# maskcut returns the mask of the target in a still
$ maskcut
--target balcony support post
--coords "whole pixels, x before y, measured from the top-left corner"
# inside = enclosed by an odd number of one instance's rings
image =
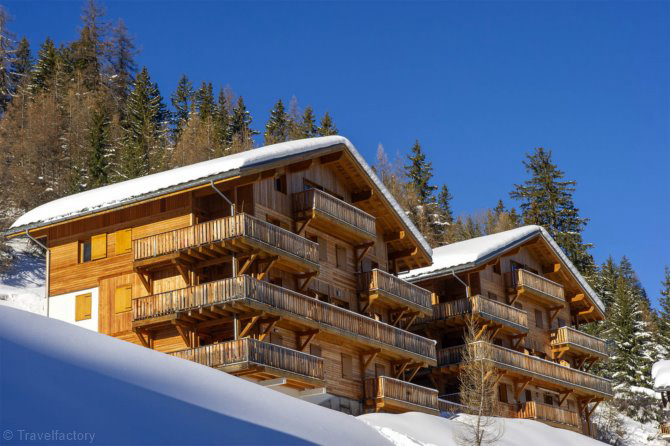
[[[240,338],[239,334],[240,330],[240,323],[239,314],[234,312],[233,317],[233,328],[234,340],[238,340]]]
[[[242,267],[241,267],[237,273],[238,276],[243,275],[251,266],[258,256],[258,252],[253,252],[246,260]]]
[[[362,368],[363,375],[365,371],[370,364],[377,356],[381,351],[381,349],[374,349],[367,352],[363,353],[363,357],[367,355],[368,355],[368,358],[364,360]]]
[[[396,362],[393,364],[396,368],[396,373],[394,377],[394,378],[399,379],[399,378],[404,372],[407,367],[412,361],[411,359],[405,359],[407,360],[403,360]]]
[[[497,386],[497,385],[502,378],[506,375],[506,371],[502,371],[498,373],[493,383],[493,387]]]
[[[403,307],[403,308],[396,312],[394,320],[392,320],[392,324],[390,324],[397,327],[400,321],[409,309],[408,307]]]
[[[303,351],[320,331],[321,330],[315,329],[311,330],[309,330],[299,333],[298,334],[298,338],[307,337],[304,341],[299,343],[298,349],[299,351]]]
[[[569,349],[569,347],[562,347],[558,348],[552,348],[551,350],[552,358],[555,359],[560,359]]]
[[[180,323],[181,322],[175,320],[173,323],[174,324],[177,331],[182,339],[184,343],[188,348],[192,347],[190,336],[188,331],[188,327],[186,327]]]
[[[553,321],[561,310],[563,309],[563,305],[558,306],[552,307],[548,309],[548,315],[549,325],[551,328]]]
[[[278,260],[278,256],[272,256],[262,261],[258,261],[259,265],[263,265],[258,273],[257,278],[258,280],[262,280],[266,275],[268,275],[271,269],[277,261]]]
[[[314,272],[305,273],[297,275],[295,275],[296,281],[299,284],[297,288],[299,292],[304,292],[307,287],[312,280],[313,279],[318,275],[318,271],[312,271]],[[303,280],[302,284],[298,281]]]
[[[149,294],[152,294],[152,284],[151,277],[149,273],[146,275],[149,276],[145,278],[144,274],[146,273],[140,269],[135,267],[135,271],[139,278],[141,282]]]
[[[365,256],[373,246],[374,246],[375,242],[368,242],[370,243],[366,243],[359,245],[354,246],[355,260],[355,264],[358,270],[358,266]]]
[[[527,333],[522,333],[517,335],[511,336],[513,344],[513,349],[517,350],[520,346],[522,341],[526,338],[528,333],[526,332]]]
[[[272,317],[274,318],[269,318],[262,322],[264,322],[268,324],[259,336],[259,340],[262,341],[269,335],[271,330],[273,329],[276,324],[280,319],[279,317]]]
[[[135,329],[133,330],[139,340],[143,346],[147,348],[151,348],[151,334],[147,332],[147,338],[146,340],[143,332],[139,329]]]
[[[571,388],[570,390],[566,390],[560,393],[559,404],[559,406],[562,406],[565,401],[570,394],[574,392],[573,391]]]
[[[405,327],[404,328],[405,330],[409,330],[409,329],[419,315],[419,312],[413,312]]]
[[[188,271],[184,265],[176,260],[171,261],[175,266],[182,277],[188,287],[191,283],[190,276]]]
[[[590,358],[588,362],[588,364],[584,371],[587,372],[588,372],[595,363],[597,360],[597,358]]]
[[[411,382],[414,378],[420,369],[425,366],[424,364],[420,363],[418,363],[410,374],[410,375],[407,380],[409,382]]]
[[[253,327],[259,319],[260,319],[261,315],[256,315],[251,318],[251,319],[240,333],[238,337],[245,337]]]

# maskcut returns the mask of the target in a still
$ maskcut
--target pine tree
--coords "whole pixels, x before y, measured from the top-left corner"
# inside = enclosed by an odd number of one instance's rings
[[[593,260],[588,251],[590,245],[582,242],[582,232],[589,219],[579,217],[579,210],[575,207],[572,196],[575,190],[576,181],[563,181],[565,174],[551,161],[551,152],[539,147],[533,154],[529,154],[523,164],[532,177],[521,185],[517,184],[514,190],[510,193],[510,197],[521,202],[522,215],[524,224],[534,224],[543,226],[552,236],[570,259],[584,275],[591,275],[594,270]]]
[[[111,84],[115,99],[117,99],[120,109],[128,97],[137,68],[137,66],[134,58],[137,53],[134,43],[127,29],[123,20],[119,20],[112,32],[112,37],[110,47]]]
[[[205,120],[213,115],[215,106],[214,102],[213,89],[212,84],[203,81],[201,86],[195,94],[194,103],[195,101],[195,107],[201,120]]]
[[[185,74],[183,74],[178,83],[176,91],[171,95],[171,102],[175,110],[173,114],[173,123],[175,131],[175,140],[188,120],[193,101],[194,93],[193,87],[191,82]]]
[[[280,98],[271,110],[264,136],[266,146],[267,145],[287,141],[289,136],[289,117],[285,110],[282,100]]]
[[[214,117],[214,124],[215,140],[217,148],[216,156],[222,156],[232,143],[232,136],[231,131],[228,99],[223,89],[220,89]]]
[[[37,61],[33,69],[29,89],[33,93],[49,90],[54,85],[58,60],[58,53],[53,41],[48,36],[40,48]]]
[[[109,165],[110,139],[110,119],[107,112],[104,108],[100,107],[91,114],[88,136],[89,143],[88,178],[88,188],[93,188],[103,186],[109,183]]]
[[[145,66],[137,75],[126,105],[124,128],[125,134],[124,141],[120,150],[119,158],[118,175],[124,179],[133,178],[161,170],[165,161],[165,148],[164,144],[166,113],[162,98],[156,85],[151,82],[148,71]]]
[[[322,118],[320,125],[317,131],[318,135],[321,136],[337,135],[338,131],[329,113],[327,111]]]
[[[663,347],[668,351],[670,351],[670,269],[666,266],[664,270],[664,279],[661,283],[661,288],[659,302],[660,307],[659,328]]]
[[[447,185],[443,184],[438,197],[438,207],[440,211],[445,222],[450,224],[453,223],[453,214],[451,208],[451,201],[453,197],[449,191]]]
[[[433,192],[438,188],[429,184],[432,177],[432,163],[427,161],[420,144],[417,139],[411,150],[411,155],[407,155],[410,164],[405,166],[406,174],[410,182],[417,191],[421,205],[426,205],[433,202]]]
[[[12,62],[11,72],[13,77],[13,83],[15,91],[18,86],[28,81],[33,65],[33,61],[29,43],[27,39],[24,36],[19,43],[16,51],[14,60]]]
[[[233,110],[231,121],[232,148],[234,153],[235,152],[246,150],[253,146],[252,136],[259,133],[251,128],[252,118],[244,103],[243,97],[240,96]]]
[[[318,135],[318,129],[316,125],[316,119],[313,110],[311,106],[307,106],[304,111],[302,117],[302,121],[300,126],[301,136],[303,138],[310,138],[314,137]]]

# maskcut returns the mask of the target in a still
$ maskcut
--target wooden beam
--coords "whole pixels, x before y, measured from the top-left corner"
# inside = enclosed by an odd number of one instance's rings
[[[414,378],[420,369],[424,366],[422,363],[418,363],[414,369],[410,374],[410,375],[407,379],[408,382],[411,382]]]
[[[298,337],[300,338],[304,336],[306,336],[307,337],[305,341],[299,344],[299,351],[303,351],[306,347],[320,331],[321,330],[315,329],[311,330],[309,330],[304,332],[298,333]]]
[[[384,233],[383,238],[383,242],[387,243],[404,239],[405,237],[405,233],[404,229],[399,231],[395,231],[389,232]]]
[[[361,308],[361,313],[365,313],[373,303],[374,301],[378,299],[378,295],[376,294],[371,294],[373,295],[368,295],[367,300],[367,301],[364,306],[362,310]]]
[[[187,285],[191,285],[189,284],[191,283],[189,274],[184,265],[179,262],[175,260],[172,261],[176,267],[178,271]]]
[[[502,371],[498,373],[497,376],[492,385],[492,387],[495,387],[498,383],[506,374],[506,372],[504,371]]]
[[[300,284],[297,286],[299,292],[304,292],[304,291],[312,280],[313,279],[318,275],[318,271],[314,271],[312,272],[304,273],[295,275],[296,282],[299,282],[301,280],[305,280]]]
[[[553,359],[560,359],[569,349],[569,347],[565,346],[564,347],[554,348],[551,349],[551,351]]]
[[[579,311],[577,314],[578,317],[588,315],[594,312],[595,310],[595,306],[591,304],[587,310]]]
[[[394,363],[394,366],[398,368],[395,377],[397,380],[402,374],[406,368],[412,361],[411,359],[406,359],[408,360],[402,360],[398,362]]]
[[[513,340],[513,349],[518,349],[520,345],[522,340],[524,340],[527,336],[528,333],[522,333],[511,337]]]
[[[307,218],[301,222],[297,221],[296,222],[296,234],[301,235],[302,235],[309,224],[312,220],[313,220],[314,216],[313,214],[308,218]]]
[[[186,331],[185,327],[175,321],[173,321],[174,324],[177,331],[187,347],[191,348],[191,342],[188,331]]]
[[[276,168],[271,168],[273,169],[264,170],[266,171],[261,172],[261,179],[266,179],[274,177],[276,172]]]
[[[388,253],[388,259],[392,261],[394,261],[398,259],[412,256],[416,255],[418,252],[418,247],[414,247],[410,248],[393,252]]]
[[[149,294],[152,294],[152,283],[150,275],[150,273],[146,274],[150,277],[146,278],[144,277],[144,273],[143,271],[139,269],[134,269],[137,274],[141,282]]]
[[[200,270],[211,266],[216,265],[227,262],[232,260],[232,255],[227,254],[221,255],[217,250],[217,256],[208,260],[202,262],[198,262],[195,266],[194,264],[196,270]]]
[[[569,298],[569,302],[571,303],[574,303],[582,301],[585,299],[585,294],[579,293],[581,294],[577,294]]]
[[[351,194],[351,199],[352,203],[356,203],[362,201],[368,200],[373,197],[373,193],[372,189],[363,189],[365,190],[358,191]]]
[[[521,380],[514,383],[514,396],[516,401],[518,402],[520,397],[521,392],[525,389],[532,379],[531,378],[527,378],[522,380]]]
[[[250,267],[252,264],[256,259],[258,255],[258,253],[257,252],[253,252],[246,260],[242,267],[239,270],[237,274],[239,276],[243,275]]]
[[[374,360],[381,351],[381,349],[374,349],[362,354],[365,356],[366,354],[370,356],[364,361],[363,368],[363,374],[367,368],[372,361],[374,361]]]
[[[344,151],[339,151],[324,155],[319,158],[321,164],[326,164],[338,161],[342,158]]]
[[[391,325],[396,326],[400,320],[409,309],[408,307],[404,307],[397,313],[397,317],[393,320]]]
[[[570,394],[573,393],[574,390],[570,389],[571,390],[567,390],[560,393],[561,397],[559,397],[559,406],[563,406],[562,405]]]
[[[409,330],[409,329],[419,315],[419,313],[418,311],[413,313],[412,314],[405,327],[404,328],[406,331]]]
[[[275,317],[266,320],[267,324],[268,324],[261,334],[259,336],[259,340],[262,341],[269,335],[272,329],[280,319],[279,317]]]
[[[561,268],[561,264],[559,263],[554,263],[552,264],[543,265],[542,268],[542,273],[546,275],[549,274],[554,274],[559,272]]]
[[[367,243],[355,246],[354,249],[356,259],[355,260],[355,264],[358,265],[362,260],[371,248],[374,246],[375,242],[371,242]],[[359,249],[361,253],[357,253]]]
[[[273,256],[266,259],[261,263],[266,266],[258,273],[257,278],[259,280],[261,280],[269,273],[271,269],[278,260],[278,256]]]
[[[551,327],[553,321],[561,310],[563,309],[563,308],[562,304],[561,306],[556,306],[548,309],[549,326]]]
[[[190,247],[187,251],[187,255],[195,258],[202,261],[207,260],[207,257],[206,257],[195,249],[191,248]]]
[[[487,323],[483,324],[479,331],[476,335],[475,337],[475,341],[478,341],[481,336],[485,333],[489,326],[489,325],[490,324]]]
[[[292,173],[306,170],[307,169],[312,165],[312,159],[309,159],[301,161],[289,165],[286,169],[287,171]]]
[[[140,341],[143,346],[147,348],[151,348],[150,345],[150,339],[146,340],[145,340],[144,336],[140,331],[140,330],[135,329],[137,330],[133,330],[137,337]]]
[[[262,316],[258,315],[251,318],[251,319],[239,334],[239,337],[245,337],[247,334],[260,318]]]

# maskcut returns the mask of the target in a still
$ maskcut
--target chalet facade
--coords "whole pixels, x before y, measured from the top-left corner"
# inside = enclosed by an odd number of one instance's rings
[[[431,293],[396,276],[396,272],[431,265],[430,247],[348,140],[335,136],[277,144],[88,191],[48,203],[23,215],[5,234],[15,236],[28,235],[47,246],[48,316],[224,371],[306,400],[352,414],[375,410],[395,412],[415,410],[438,414],[437,390],[412,383],[421,370],[437,366],[435,342],[409,330],[417,320],[432,317]]]
[[[418,383],[438,389],[441,398],[458,404],[459,370],[464,349],[465,316],[474,315],[480,326],[479,337],[487,333],[493,345],[485,345],[481,340],[475,343],[475,354],[481,350],[484,359],[492,361],[496,371],[495,383],[503,416],[538,420],[556,426],[592,435],[590,417],[599,402],[612,396],[611,382],[588,372],[595,362],[608,359],[607,342],[578,330],[580,324],[601,320],[604,316],[604,305],[547,232],[538,226],[528,226],[448,245],[433,250],[433,266],[416,269],[400,276],[432,292],[433,315],[416,321],[412,328],[416,333],[437,340],[437,365],[416,378]]]

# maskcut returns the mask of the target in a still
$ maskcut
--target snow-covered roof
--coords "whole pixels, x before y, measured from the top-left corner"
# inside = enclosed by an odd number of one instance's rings
[[[433,250],[433,265],[412,270],[401,275],[401,278],[414,282],[440,276],[470,269],[486,263],[506,251],[524,243],[528,240],[539,235],[545,239],[589,296],[603,314],[606,308],[598,296],[551,236],[543,227],[535,225],[529,225],[502,232],[475,238],[439,247]]]
[[[655,363],[652,367],[652,378],[654,382],[654,389],[658,391],[670,391],[670,360],[662,360]]]
[[[347,138],[340,136],[326,136],[292,141],[276,144],[186,166],[125,181],[67,196],[41,205],[24,214],[15,221],[8,232],[14,233],[125,205],[164,194],[208,183],[213,180],[218,180],[238,175],[247,170],[272,162],[323,149],[337,145],[344,145],[368,175],[428,254],[432,254],[430,246],[394,198],[354,146]]]

